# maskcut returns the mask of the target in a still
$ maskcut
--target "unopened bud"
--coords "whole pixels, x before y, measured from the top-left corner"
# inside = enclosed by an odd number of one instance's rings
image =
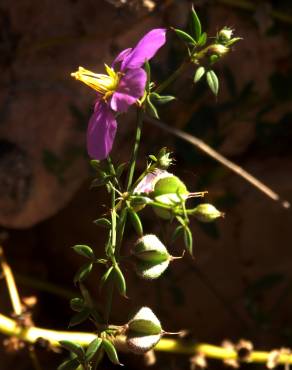
[[[230,40],[233,34],[233,30],[229,28],[226,27],[219,31],[218,36],[221,41],[225,42]]]
[[[157,167],[163,170],[167,170],[170,165],[172,164],[173,160],[170,156],[171,154],[171,152],[167,151],[167,148],[162,148],[159,152],[157,160]]]
[[[207,204],[201,204],[199,205],[194,209],[192,214],[200,221],[205,222],[211,222],[220,217],[223,217],[224,215],[223,213],[218,210],[211,204],[205,203]]]

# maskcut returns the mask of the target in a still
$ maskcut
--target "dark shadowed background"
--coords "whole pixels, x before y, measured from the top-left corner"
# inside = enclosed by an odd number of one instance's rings
[[[0,213],[1,235],[7,258],[16,275],[19,288],[23,296],[36,295],[38,300],[33,316],[36,325],[66,329],[71,315],[69,300],[77,291],[72,281],[75,272],[83,261],[70,248],[75,244],[89,244],[102,253],[105,234],[91,222],[104,211],[107,195],[103,189],[89,190],[91,174],[85,144],[86,127],[94,101],[94,92],[72,79],[69,74],[80,65],[102,74],[105,61],[109,65],[119,50],[132,46],[150,28],[164,26],[185,27],[191,3],[185,0],[144,1],[128,1],[122,8],[119,1],[85,0],[38,1],[34,0],[1,0],[0,5]],[[209,190],[208,200],[226,213],[226,218],[208,226],[192,222],[195,244],[195,261],[188,258],[175,262],[159,280],[151,283],[138,279],[130,267],[126,270],[129,300],[115,299],[112,322],[123,324],[131,311],[142,305],[150,306],[158,315],[167,331],[187,329],[196,340],[219,344],[226,338],[236,341],[241,338],[250,339],[259,350],[292,346],[292,250],[291,239],[292,213],[271,200],[240,178],[191,146],[147,123],[144,133],[138,169],[142,170],[148,154],[157,152],[165,144],[175,152],[176,165],[173,169],[192,191]],[[168,90],[179,98],[160,113],[165,123],[195,135],[266,183],[285,199],[292,201],[292,64],[292,11],[290,1],[200,1],[193,1],[206,31],[212,36],[224,26],[231,26],[244,39],[233,48],[233,52],[215,66],[221,82],[219,95],[216,100],[202,81],[195,87],[192,82],[193,72],[184,76]],[[184,57],[185,46],[169,31],[167,45],[153,61],[154,80],[160,80],[168,75]],[[133,140],[134,116],[129,115],[120,119],[113,155],[116,162],[128,161]],[[9,353],[2,345],[0,369],[31,369],[32,365],[25,352]],[[155,368],[189,368],[188,358],[159,355]],[[144,213],[145,231],[163,233],[167,241],[167,227],[149,211]],[[61,357],[38,350],[44,369],[55,369]],[[11,314],[11,308],[3,281],[0,285],[1,304],[0,313]],[[97,286],[101,271],[95,271],[87,285],[99,301]],[[123,361],[128,368],[143,367],[143,360],[130,356]],[[126,254],[136,238],[130,228],[124,250]],[[183,246],[178,243],[171,247],[174,255],[180,254]],[[93,330],[89,325],[82,325],[79,330]]]

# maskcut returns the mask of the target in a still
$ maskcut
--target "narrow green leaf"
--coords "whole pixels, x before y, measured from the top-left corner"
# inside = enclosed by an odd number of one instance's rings
[[[224,45],[227,47],[228,47],[241,40],[243,39],[240,37],[235,37],[237,38],[233,38]]]
[[[185,32],[179,29],[177,29],[173,28],[173,29],[179,38],[183,40],[185,42],[192,45],[196,45],[196,41],[195,40],[192,36]]]
[[[198,68],[195,73],[194,79],[194,83],[196,83],[202,78],[205,73],[205,68],[202,66],[198,67]]]
[[[217,76],[213,70],[209,70],[208,72],[207,70],[206,76],[207,82],[212,92],[216,95],[218,94],[219,86],[219,81]]]
[[[106,218],[100,218],[98,219],[93,221],[95,225],[96,224],[98,226],[105,227],[103,228],[111,229],[111,222]]]
[[[176,228],[173,233],[171,239],[172,242],[174,242],[183,232],[184,227],[181,225],[177,227]]]
[[[73,370],[77,369],[80,364],[80,363],[77,358],[75,358],[64,362],[60,365],[58,366],[57,370]]]
[[[143,234],[143,226],[141,220],[139,216],[134,210],[130,209],[128,211],[129,213],[131,222],[138,236],[142,236]]]
[[[90,310],[86,308],[83,311],[79,312],[72,316],[72,318],[70,320],[68,327],[72,327],[80,324],[89,318]]]
[[[78,359],[82,361],[84,358],[85,353],[83,348],[80,344],[65,340],[59,342],[62,347],[71,352],[72,352],[77,355]]]
[[[126,297],[126,282],[123,274],[118,264],[114,266],[115,276],[115,281],[119,292],[122,296]]]
[[[111,266],[104,274],[101,278],[100,283],[100,288],[101,290],[104,285],[108,280],[110,276],[113,269],[113,266]]]
[[[149,157],[153,162],[157,162],[157,159],[155,155],[149,155]]]
[[[155,106],[152,103],[150,97],[150,95],[148,95],[146,99],[147,100],[147,104],[146,106],[147,112],[150,116],[155,118],[158,119],[159,119],[159,115],[157,110]]]
[[[90,262],[85,264],[84,264],[77,272],[74,277],[74,283],[81,282],[85,280],[88,276],[92,270],[93,264],[94,263]]]
[[[70,306],[73,311],[80,312],[83,310],[84,306],[84,300],[82,298],[78,297],[74,298],[72,298],[70,302]]]
[[[151,101],[157,104],[161,105],[166,104],[176,99],[174,96],[168,95],[160,95],[156,93],[151,93],[150,96]]]
[[[111,342],[107,339],[103,339],[102,342],[102,346],[108,357],[111,362],[118,365],[122,365],[121,364],[118,358],[117,352],[112,342]]]
[[[91,309],[90,312],[90,316],[94,319],[96,323],[101,324],[105,323],[104,322],[104,321],[99,313],[96,309]]]
[[[197,42],[199,41],[201,34],[201,23],[197,14],[193,6],[192,7],[191,14],[191,18],[190,25],[191,31],[194,38]]]
[[[184,229],[184,242],[186,249],[189,253],[192,257],[193,255],[193,241],[192,234],[189,228],[189,227],[186,226]]]
[[[74,247],[73,245],[73,250],[80,255],[81,255],[85,257],[90,259],[94,259],[95,257],[93,250],[89,246],[85,245],[75,245]]]
[[[203,32],[200,37],[198,42],[197,45],[201,47],[205,45],[207,41],[207,33],[205,32]]]
[[[86,306],[90,308],[92,308],[94,306],[89,290],[86,288],[84,284],[80,284],[80,286],[79,287],[84,300]]]
[[[128,164],[126,163],[122,163],[117,167],[116,171],[116,175],[119,179],[120,177],[123,173]]]
[[[94,356],[100,347],[101,343],[102,343],[102,339],[100,338],[96,338],[90,343],[87,349],[85,354],[87,362],[88,361],[90,361]]]

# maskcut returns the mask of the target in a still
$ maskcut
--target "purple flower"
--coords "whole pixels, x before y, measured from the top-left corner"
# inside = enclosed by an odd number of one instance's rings
[[[130,48],[123,51],[116,57],[111,67],[105,64],[106,74],[97,74],[80,67],[77,72],[71,74],[72,76],[86,84],[97,91],[97,99],[95,104],[94,111],[90,119],[87,134],[87,147],[89,156],[99,160],[106,158],[111,150],[116,133],[117,125],[115,115],[116,111],[122,113],[127,111],[130,106],[137,102],[144,94],[147,77],[145,70],[142,68],[145,62],[150,60],[164,44],[166,40],[166,29],[153,29],[144,36],[133,49]]]

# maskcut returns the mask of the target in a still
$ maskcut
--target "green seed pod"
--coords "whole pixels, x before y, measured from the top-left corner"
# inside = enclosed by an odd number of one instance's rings
[[[160,217],[167,220],[171,219],[173,217],[173,213],[171,209],[187,199],[189,193],[185,185],[178,177],[174,176],[169,176],[159,180],[155,185],[153,193],[154,199],[158,204],[153,206],[154,212]],[[170,208],[168,210],[165,206]],[[158,205],[161,204],[161,207]]]
[[[224,215],[223,213],[216,209],[213,205],[207,203],[205,204],[201,204],[196,207],[193,211],[192,213],[199,221],[204,222],[206,223],[211,222],[220,217],[223,217]]]
[[[126,335],[126,340],[127,344],[132,352],[140,354],[145,353],[156,345],[160,339],[163,332],[161,326],[160,322],[150,308],[146,307],[142,307],[136,314],[128,323],[128,329]]]
[[[156,197],[167,194],[171,194],[188,195],[189,193],[184,183],[176,176],[168,176],[170,177],[165,177],[157,181],[156,185],[155,183],[153,194],[155,198]]]

